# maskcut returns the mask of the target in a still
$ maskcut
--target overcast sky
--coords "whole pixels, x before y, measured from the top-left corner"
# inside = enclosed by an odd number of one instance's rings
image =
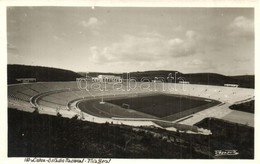
[[[122,72],[152,70],[176,70],[185,73],[212,72],[228,75],[250,74],[254,74],[254,10],[249,8],[221,8],[125,8],[97,7],[93,9],[89,7],[9,7],[7,10],[8,64],[21,64],[47,66],[68,69],[75,71],[87,71]]]

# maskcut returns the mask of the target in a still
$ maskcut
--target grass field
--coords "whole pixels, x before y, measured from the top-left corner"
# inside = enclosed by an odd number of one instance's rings
[[[169,121],[173,121],[189,115],[191,115],[200,111],[206,109],[215,105],[220,102],[212,100],[208,100],[201,98],[192,97],[186,96],[181,96],[169,94],[157,94],[150,94],[130,95],[126,95],[119,97],[114,97],[112,96],[104,98],[105,104],[100,104],[101,99],[100,98],[92,100],[88,100],[82,101],[78,103],[78,107],[83,111],[92,115],[99,117],[105,117],[109,118],[113,117],[124,118],[144,118],[165,120]]]
[[[122,106],[122,104],[128,104],[130,109],[131,109],[148,114],[155,116],[160,118],[175,114],[189,109],[194,108],[208,104],[212,103],[204,100],[205,99],[200,99],[196,98],[183,96],[169,95],[162,94],[158,94],[156,95],[145,96],[139,97],[124,98],[120,99],[108,100],[107,102],[120,106]]]

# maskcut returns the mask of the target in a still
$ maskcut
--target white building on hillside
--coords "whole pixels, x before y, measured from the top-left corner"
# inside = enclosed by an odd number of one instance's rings
[[[190,82],[188,81],[179,81],[180,84],[190,84]]]
[[[238,87],[240,85],[236,84],[224,84],[225,87]]]
[[[17,78],[16,81],[24,83],[36,82],[36,78]]]
[[[93,82],[97,82],[110,83],[122,83],[122,78],[120,76],[110,75],[98,75],[98,77],[93,77],[92,80]]]

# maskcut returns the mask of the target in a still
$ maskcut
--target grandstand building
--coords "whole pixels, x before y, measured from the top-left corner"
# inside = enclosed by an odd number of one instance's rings
[[[224,84],[225,87],[238,87],[240,85],[236,84]]]
[[[120,76],[108,75],[99,75],[98,77],[93,77],[92,80],[94,82],[111,83],[122,83],[122,78]]]
[[[179,81],[180,84],[190,84],[190,82],[186,81]]]
[[[16,80],[19,82],[25,83],[36,82],[36,78],[17,78]]]

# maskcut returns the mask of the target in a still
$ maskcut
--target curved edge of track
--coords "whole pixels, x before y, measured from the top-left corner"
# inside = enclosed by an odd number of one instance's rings
[[[143,118],[124,118],[110,117],[112,118],[104,117],[98,117],[82,111],[79,107],[78,104],[83,101],[86,101],[86,99],[80,99],[73,101],[71,101],[68,106],[71,110],[76,110],[79,114],[81,120],[83,121],[87,121],[101,124],[106,123],[108,123],[120,125],[126,125],[138,127],[143,126],[152,126],[164,129],[171,131],[175,131],[180,130],[174,127],[170,127],[166,128],[162,127],[152,121],[162,122],[171,123],[173,122],[155,119]],[[198,132],[190,131],[192,130],[184,131],[187,133],[199,134],[208,135],[212,134],[210,130],[205,129],[201,128],[198,128]]]

